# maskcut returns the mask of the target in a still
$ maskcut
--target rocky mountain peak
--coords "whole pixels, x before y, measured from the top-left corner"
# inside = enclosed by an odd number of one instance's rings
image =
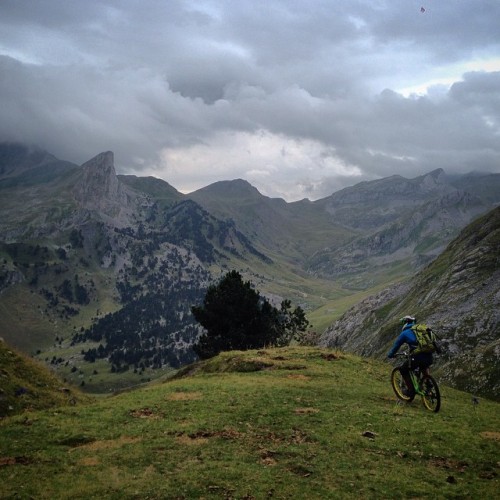
[[[227,199],[255,198],[259,199],[263,197],[256,188],[251,185],[248,181],[241,179],[235,179],[228,181],[219,181],[214,183],[191,194],[194,199],[209,196],[216,196]]]
[[[445,173],[443,169],[439,168],[422,176],[421,181],[421,187],[426,191],[433,191],[440,187],[444,187],[445,182]]]
[[[83,185],[86,199],[98,199],[104,197],[114,199],[118,195],[119,184],[114,165],[114,154],[110,151],[106,151],[96,156],[82,165],[84,175],[83,180]]]
[[[81,203],[84,208],[100,212],[116,218],[118,213],[122,212],[124,208],[129,206],[133,197],[129,188],[120,181],[116,174],[114,163],[114,154],[110,150],[99,154],[81,166],[82,173],[79,181],[75,187],[74,194],[77,201]]]
[[[120,197],[120,182],[116,174],[114,162],[114,156],[111,151],[107,151],[96,156],[82,165],[82,177],[75,189],[75,196],[77,200],[81,202],[88,208],[103,208],[103,202],[107,201],[118,202]]]

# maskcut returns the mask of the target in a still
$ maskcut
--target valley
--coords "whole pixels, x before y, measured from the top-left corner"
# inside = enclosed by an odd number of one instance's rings
[[[409,278],[434,260],[467,224],[500,203],[500,175],[487,174],[449,178],[440,169],[412,180],[397,176],[352,186],[319,201],[288,202],[265,197],[244,180],[222,181],[185,196],[163,180],[116,174],[113,152],[104,152],[80,166],[56,159],[50,153],[20,145],[4,144],[0,149],[0,334],[9,344],[39,359],[56,371],[64,380],[89,392],[108,392],[142,383],[167,374],[196,359],[190,347],[200,333],[189,308],[203,299],[205,288],[233,268],[276,304],[287,298],[304,309],[312,326],[312,338],[318,338],[353,305]]]

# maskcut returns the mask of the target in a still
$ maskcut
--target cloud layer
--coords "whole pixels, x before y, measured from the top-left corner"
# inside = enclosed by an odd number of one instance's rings
[[[264,194],[294,200],[306,197],[315,200],[354,182],[395,174],[411,177],[440,167],[451,173],[475,170],[500,172],[500,3],[495,0],[417,1],[363,0],[308,1],[300,0],[267,1],[99,0],[21,0],[0,2],[0,139],[38,144],[62,159],[82,163],[101,151],[114,150],[118,172],[160,176],[179,190],[190,191],[221,179],[246,178]]]

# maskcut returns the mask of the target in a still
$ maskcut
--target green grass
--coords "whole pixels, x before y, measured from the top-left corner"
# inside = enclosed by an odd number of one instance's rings
[[[57,377],[42,365],[9,347],[4,343],[0,341],[0,420],[6,416],[17,414],[26,410],[38,410],[50,407],[57,407],[67,404],[73,404],[80,400],[87,402],[90,398],[66,385]]]
[[[388,382],[392,366],[324,349],[297,348],[225,353],[211,360],[184,368],[175,378],[83,405],[20,414],[0,421],[0,498],[9,498],[305,498],[494,498],[498,495],[499,424],[497,403],[484,400],[474,407],[468,395],[442,386],[443,402],[440,414],[430,413],[417,401],[410,405],[398,405]]]

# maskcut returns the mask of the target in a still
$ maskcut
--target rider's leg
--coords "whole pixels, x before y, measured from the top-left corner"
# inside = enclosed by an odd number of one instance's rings
[[[404,380],[406,384],[407,394],[405,395],[410,396],[414,395],[415,391],[409,372],[410,370],[409,366],[407,362],[406,362],[401,366],[400,370],[402,374]]]
[[[430,376],[430,367],[433,361],[432,354],[430,353],[422,353],[416,354],[413,358],[414,366],[418,366],[424,376]]]

